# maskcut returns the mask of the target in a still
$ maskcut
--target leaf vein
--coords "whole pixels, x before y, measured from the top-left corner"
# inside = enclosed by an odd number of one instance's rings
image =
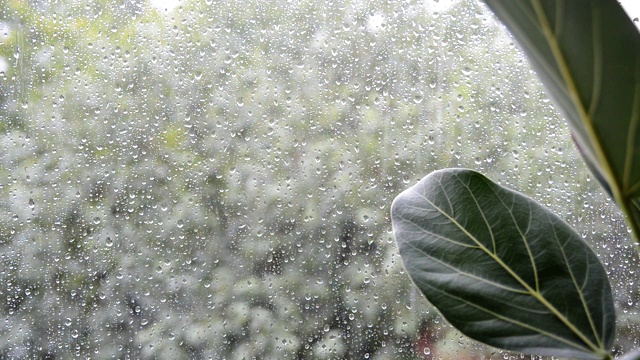
[[[553,236],[554,239],[558,245],[563,257],[565,265],[569,273],[578,294],[583,308],[586,315],[598,347],[599,349],[603,349],[603,345],[600,338],[602,334],[598,334],[593,318],[589,310],[588,305],[584,296],[585,283],[581,284],[578,284],[577,280],[572,267],[571,266],[571,261],[569,260],[565,251],[565,246],[569,242],[562,243],[559,237],[555,226],[552,226]],[[586,335],[582,335],[583,341],[591,346],[591,341],[586,339]],[[585,282],[588,275],[588,271],[585,275]],[[576,328],[574,332],[578,331]],[[587,266],[587,272],[589,267]]]
[[[450,298],[452,298],[468,305],[497,318],[504,321],[538,333],[578,349],[585,351],[589,351],[588,347],[580,346],[583,344],[576,343],[539,328],[519,321],[494,312],[473,302],[469,301],[432,286],[425,284],[426,286],[431,288],[433,291],[438,292]]]
[[[460,269],[449,263],[435,257],[431,255],[427,252],[411,243],[407,244],[416,251],[436,262],[450,269],[454,272],[460,275],[468,277],[504,290],[511,292],[522,294],[528,294],[528,291],[507,286],[483,277],[478,276],[472,273],[467,272]],[[423,271],[425,269],[419,269]],[[416,266],[411,266],[414,268]]]

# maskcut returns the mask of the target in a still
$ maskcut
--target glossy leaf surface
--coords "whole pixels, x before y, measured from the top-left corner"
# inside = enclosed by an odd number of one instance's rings
[[[640,229],[640,131],[640,34],[616,0],[586,0],[582,1],[536,0],[485,0],[485,2],[509,29],[517,40],[540,77],[547,90],[567,119],[577,145],[591,170],[630,219],[634,231],[637,237]]]
[[[432,173],[399,195],[392,204],[393,231],[405,266],[415,284],[450,323],[469,337],[499,348],[530,353],[591,359],[607,358],[614,336],[615,317],[610,286],[605,271],[594,253],[576,232],[557,216],[531,198],[498,185],[479,173],[464,169],[446,169]]]

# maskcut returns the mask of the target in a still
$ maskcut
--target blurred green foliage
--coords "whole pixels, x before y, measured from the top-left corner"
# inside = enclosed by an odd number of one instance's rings
[[[188,1],[171,12],[158,11],[145,2],[49,2],[2,0],[0,4],[0,275],[1,291],[0,356],[10,358],[378,358],[478,358],[495,350],[463,342],[413,288],[405,274],[390,231],[389,206],[396,194],[426,173],[441,167],[471,167],[534,197],[562,215],[597,245],[593,232],[611,239],[598,250],[621,290],[617,303],[625,310],[618,343],[629,347],[638,337],[635,285],[626,278],[637,262],[622,220],[584,169],[567,133],[522,56],[485,8],[470,0],[435,10],[423,2]]]

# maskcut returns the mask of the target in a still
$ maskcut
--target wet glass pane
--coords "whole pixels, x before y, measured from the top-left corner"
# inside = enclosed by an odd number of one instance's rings
[[[639,346],[637,258],[623,219],[582,164],[564,124],[516,45],[485,7],[476,1],[212,1],[0,1],[0,358],[321,359],[470,359],[523,358],[474,343],[450,327],[415,289],[403,269],[391,231],[389,209],[393,197],[431,171],[446,167],[470,167],[529,195],[558,212],[594,245],[614,280],[618,313],[618,352]]]

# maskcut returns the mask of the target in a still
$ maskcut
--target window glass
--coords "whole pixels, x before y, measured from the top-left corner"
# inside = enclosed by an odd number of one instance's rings
[[[401,264],[390,227],[389,207],[396,194],[433,170],[448,167],[470,167],[531,196],[556,211],[595,246],[614,281],[619,321],[617,345],[622,352],[639,345],[637,258],[623,219],[585,168],[561,119],[512,39],[478,1],[191,1],[0,1],[0,358],[276,358],[467,359],[495,358],[497,350],[472,342],[451,328],[412,285]],[[522,358],[505,352],[504,358]]]

